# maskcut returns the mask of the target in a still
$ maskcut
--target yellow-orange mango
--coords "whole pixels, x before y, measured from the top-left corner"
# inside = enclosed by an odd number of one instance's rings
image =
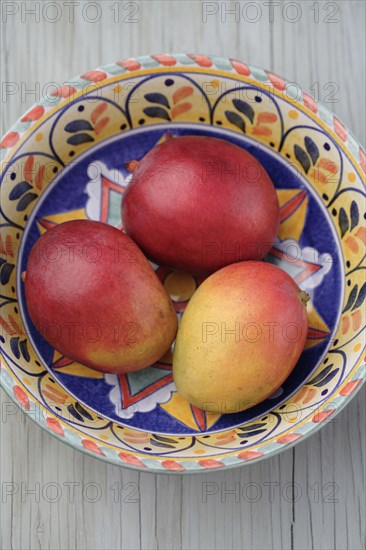
[[[263,262],[248,261],[229,265],[218,271],[205,280],[192,297],[183,315],[177,336],[173,358],[174,379],[178,392],[192,404],[204,410],[225,413],[232,413],[247,409],[264,400],[280,387],[295,366],[303,350],[307,335],[307,320],[306,303],[309,296],[300,289],[288,274],[276,266]]]

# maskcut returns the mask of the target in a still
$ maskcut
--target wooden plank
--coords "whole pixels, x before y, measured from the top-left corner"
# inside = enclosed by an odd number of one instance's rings
[[[21,413],[5,414],[13,409],[9,398],[1,391],[1,532],[0,547],[4,549],[158,549],[192,548],[213,549],[361,549],[366,547],[365,503],[365,396],[363,390],[335,421],[295,448],[269,460],[237,470],[181,478],[140,474],[106,464],[81,454],[50,437],[29,420],[21,422]],[[121,4],[106,0],[99,3],[102,13],[100,21],[92,24],[81,10],[86,2],[76,5],[73,23],[66,7],[59,22],[52,24],[41,18],[38,23],[29,15],[22,24],[19,13],[2,20],[1,49],[1,80],[10,86],[2,97],[2,126],[4,131],[29,107],[49,82],[61,83],[69,77],[117,59],[154,52],[181,51],[207,53],[233,57],[273,70],[314,93],[351,127],[355,135],[365,142],[365,3],[351,0],[333,3],[340,12],[332,16],[324,2],[301,2],[301,19],[293,24],[283,16],[286,9],[287,19],[295,16],[288,2],[272,3],[273,23],[269,18],[270,7],[261,2],[262,14],[257,21],[252,3],[241,2],[239,17],[236,2],[209,3],[195,2],[138,2],[137,23],[126,21],[126,11]],[[319,23],[310,7],[319,4]],[[112,4],[120,4],[118,16],[116,23]],[[326,22],[325,17],[338,18],[339,22]],[[52,501],[59,491],[60,499]],[[89,18],[94,16],[90,7]]]

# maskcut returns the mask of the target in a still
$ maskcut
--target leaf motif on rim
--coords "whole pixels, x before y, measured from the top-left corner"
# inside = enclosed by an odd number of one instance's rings
[[[364,282],[360,290],[356,301],[353,307],[352,306],[352,311],[360,307],[363,303],[365,299],[366,295],[366,283]]]
[[[18,211],[22,211],[26,209],[32,201],[36,199],[38,196],[37,194],[29,192],[24,195],[23,196],[18,203],[16,207],[17,212]]]
[[[148,107],[143,110],[143,111],[146,115],[152,118],[161,118],[170,121],[171,119],[169,115],[163,108],[159,107]]]
[[[337,368],[330,372],[329,373],[329,374],[316,383],[313,383],[314,386],[318,387],[322,387],[332,380],[339,370],[339,368]]]
[[[253,125],[254,117],[254,111],[250,104],[242,100],[238,99],[233,99],[233,104],[237,110],[246,116],[250,121]]]
[[[246,432],[241,433],[243,434],[238,434],[238,437],[242,438],[249,437],[261,434],[261,433],[266,432],[266,429],[259,429],[257,430],[250,431]]]
[[[93,142],[94,138],[88,134],[82,133],[78,134],[76,134],[72,136],[67,139],[67,143],[71,144],[72,145],[78,145],[89,142]]]
[[[85,421],[83,417],[75,408],[73,404],[69,404],[67,407],[67,409],[72,416],[76,419],[81,422],[83,422]]]
[[[339,224],[341,231],[341,238],[343,238],[343,237],[348,230],[349,228],[349,222],[347,214],[343,207],[341,207],[339,213]]]
[[[27,340],[23,340],[19,342],[19,348],[22,355],[24,359],[28,362],[30,361],[30,357],[29,352],[27,346]]]
[[[311,165],[308,154],[299,146],[296,143],[294,146],[294,151],[296,159],[299,161],[305,172],[307,174],[311,166]]]
[[[236,126],[240,129],[241,129],[243,133],[245,133],[246,127],[245,123],[241,116],[240,116],[236,113],[232,111],[225,111],[225,115],[228,121]]]
[[[307,383],[310,385],[315,385],[320,381],[327,376],[327,375],[331,370],[334,365],[335,364],[331,364],[322,369],[320,373],[318,374],[312,379]]]
[[[264,423],[260,423],[252,424],[248,426],[242,426],[238,428],[240,430],[246,432],[244,431],[249,431],[259,429],[257,428],[262,428],[267,424],[263,422]]]
[[[2,285],[6,285],[9,281],[12,272],[15,266],[9,263],[2,259],[0,259],[0,281]]]
[[[313,140],[310,137],[306,136],[304,140],[305,146],[308,153],[312,161],[313,165],[315,165],[319,157],[319,150],[317,146]]]
[[[144,97],[148,102],[152,103],[156,103],[164,106],[168,108],[170,108],[170,106],[167,97],[160,93],[146,93]]]
[[[354,303],[356,299],[358,290],[358,285],[356,284],[352,289],[349,295],[349,297],[346,305],[343,311],[343,313],[344,313],[350,309]]]
[[[15,185],[12,189],[9,195],[9,200],[16,200],[20,198],[25,192],[32,188],[32,186],[26,181],[22,181]]]
[[[359,211],[357,203],[353,200],[351,204],[350,210],[351,220],[351,227],[350,229],[351,231],[358,225],[359,221]]]
[[[10,340],[10,347],[12,352],[17,359],[20,359],[19,341],[19,337],[12,337]]]
[[[79,119],[81,120],[75,120],[68,123],[65,127],[65,131],[69,133],[73,133],[81,131],[93,131],[93,127],[92,126],[88,121]]]
[[[76,402],[74,407],[77,412],[82,416],[87,419],[93,421],[93,418],[87,410],[78,402]]]

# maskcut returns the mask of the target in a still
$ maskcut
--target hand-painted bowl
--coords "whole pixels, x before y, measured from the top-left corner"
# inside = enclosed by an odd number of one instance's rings
[[[71,446],[115,464],[146,471],[187,473],[235,467],[274,455],[315,432],[348,402],[364,381],[365,273],[364,253],[366,239],[363,180],[366,167],[365,152],[343,123],[296,86],[271,73],[235,60],[201,55],[163,54],[120,61],[84,74],[59,87],[29,110],[2,139],[0,147],[2,162],[1,189],[1,315],[3,359],[0,384],[38,424]],[[266,259],[280,265],[310,294],[308,342],[299,362],[281,388],[270,398],[250,410],[234,414],[206,413],[190,405],[176,392],[172,378],[170,353],[148,369],[128,375],[105,375],[69,360],[50,347],[32,324],[27,311],[21,274],[26,268],[29,251],[36,239],[54,225],[70,219],[94,219],[121,227],[120,204],[136,160],[141,159],[156,143],[182,135],[216,136],[236,144],[252,153],[265,167],[276,186],[281,209],[281,223],[278,237]],[[154,267],[172,298],[179,318],[200,281],[188,274],[177,273],[163,265]]]

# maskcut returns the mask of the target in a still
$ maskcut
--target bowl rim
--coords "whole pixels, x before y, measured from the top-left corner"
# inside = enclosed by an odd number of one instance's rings
[[[335,416],[345,409],[352,399],[357,396],[364,384],[364,382],[358,386],[354,392],[348,397],[337,410],[331,420],[315,424],[313,429],[300,438],[288,443],[273,451],[250,460],[244,460],[238,463],[229,464],[219,468],[206,468],[187,470],[178,470],[155,468],[152,465],[145,469],[131,464],[111,459],[110,457],[100,455],[93,452],[80,445],[78,445],[52,431],[45,423],[38,422],[31,413],[24,408],[15,398],[11,393],[10,388],[0,382],[0,386],[8,396],[36,425],[56,439],[71,448],[87,455],[102,462],[130,470],[141,473],[149,473],[163,475],[170,475],[174,476],[181,475],[192,475],[205,474],[237,469],[246,466],[250,466],[274,457],[284,452],[294,448],[297,444],[303,442],[318,432],[325,426],[334,420]]]
[[[135,76],[150,74],[152,69],[160,68],[162,72],[184,72],[190,69],[202,70],[238,80],[239,75],[251,76],[256,87],[266,89],[263,78],[257,75],[266,75],[266,80],[277,90],[287,91],[289,85],[294,84],[273,73],[231,58],[198,54],[171,53],[141,56],[127,59],[103,66],[68,80],[67,83],[58,88],[59,102],[49,105],[49,98],[43,97],[13,124],[0,143],[1,170],[34,131],[37,124],[43,122],[64,106],[71,88],[81,95],[84,91],[85,85],[96,84],[106,85],[105,79],[108,83],[121,80],[121,74]],[[316,423],[299,438],[255,457],[230,464],[223,464],[220,468],[207,467],[179,470],[160,468],[155,468],[151,465],[143,467],[120,461],[108,455],[101,455],[89,450],[78,442],[59,435],[49,428],[45,422],[37,421],[32,414],[19,404],[12,392],[12,388],[0,376],[0,384],[8,395],[33,421],[62,442],[87,454],[103,461],[138,471],[168,474],[191,474],[212,472],[213,469],[222,470],[230,469],[264,460],[292,447],[318,431],[328,420]],[[338,117],[320,103],[315,101],[297,85],[302,98],[293,100],[294,106],[304,112],[324,128],[338,143],[346,154],[353,159],[355,167],[364,181],[362,171],[365,154],[360,143]],[[361,382],[351,394],[344,396],[332,415],[332,420],[358,392],[365,382],[365,372]],[[43,113],[29,124],[23,119],[37,107],[43,107]],[[348,139],[358,146],[358,159],[355,155],[355,146],[352,152],[348,147]],[[357,370],[365,366],[361,355]],[[151,461],[159,462],[151,454]],[[324,113],[325,117],[321,117],[318,113]],[[47,102],[49,110],[45,110]],[[184,456],[180,460],[184,463]],[[312,422],[308,419],[303,422]],[[195,460],[200,460],[198,455]],[[71,100],[77,99],[78,95]]]

